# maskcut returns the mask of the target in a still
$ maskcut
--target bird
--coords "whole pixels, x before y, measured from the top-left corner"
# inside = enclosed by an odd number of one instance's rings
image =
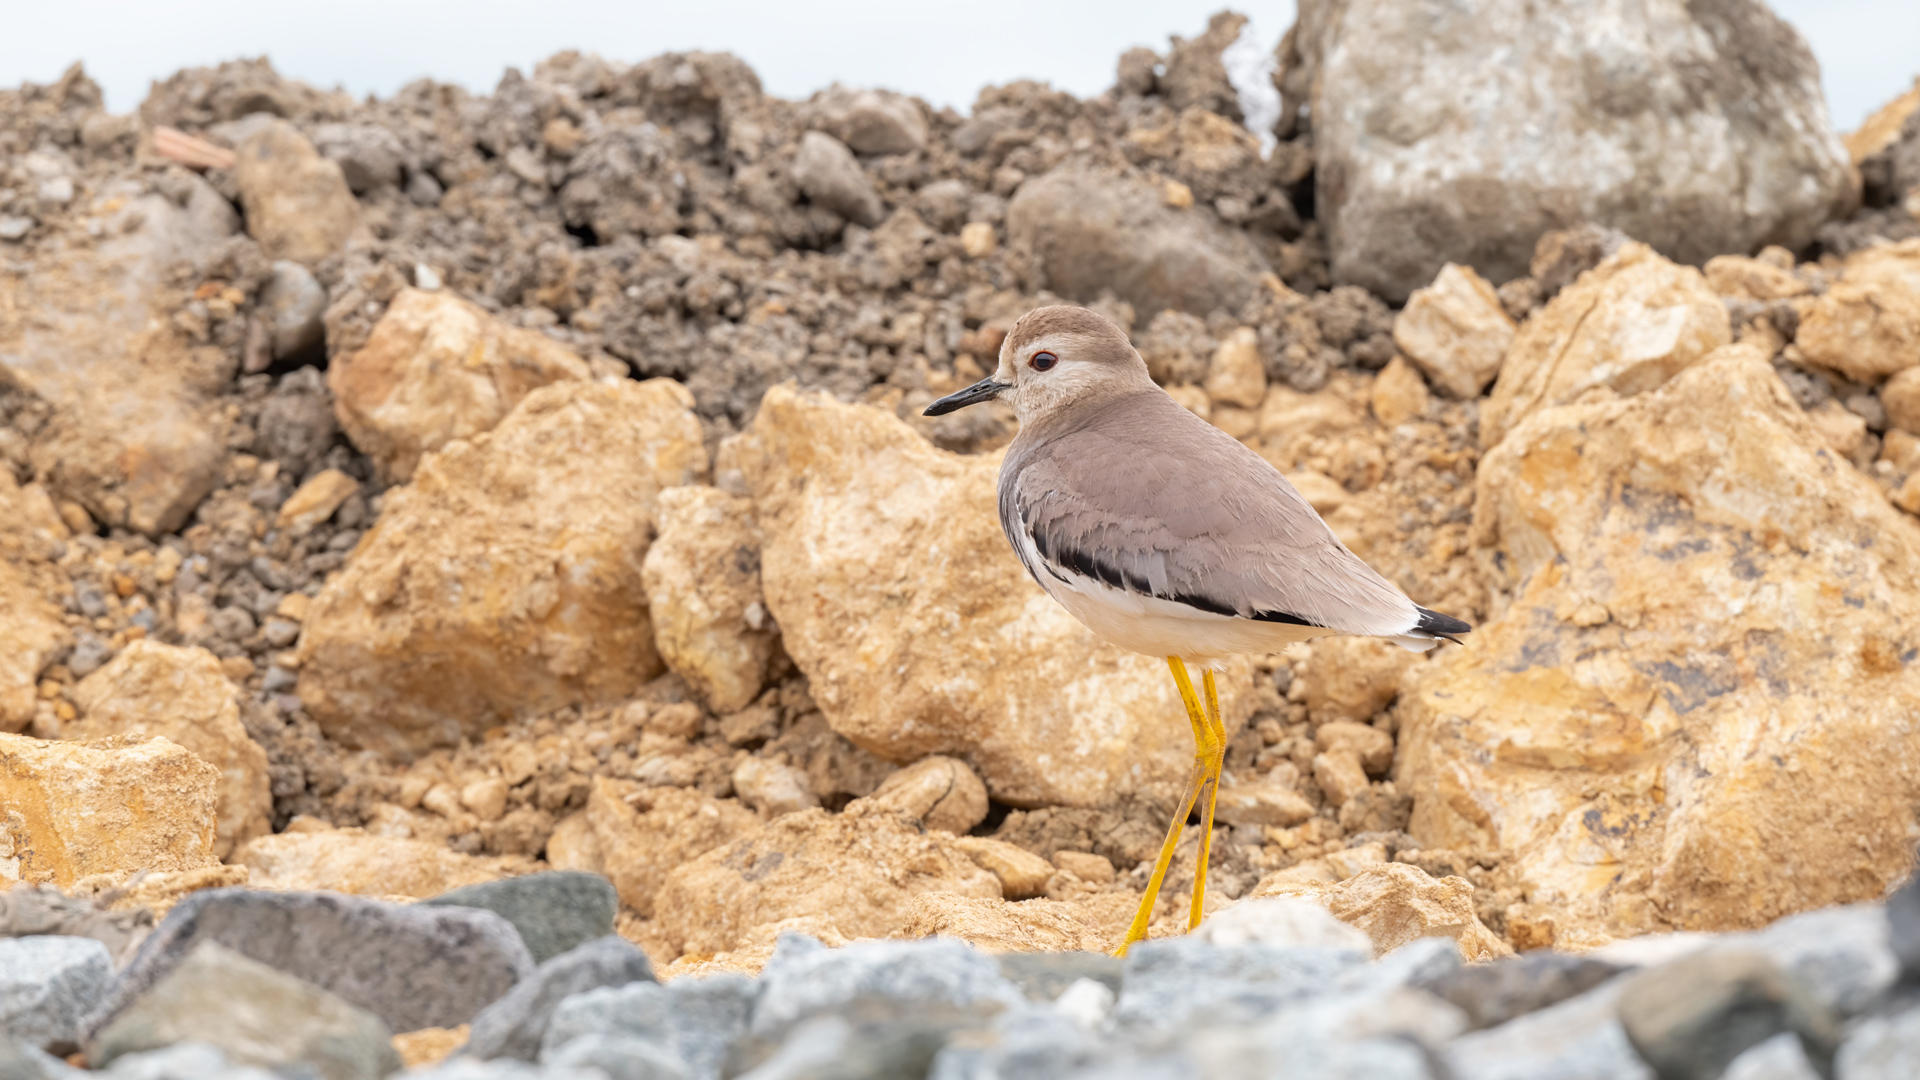
[[[1467,622],[1420,606],[1350,551],[1285,477],[1260,455],[1179,404],[1152,380],[1145,362],[1120,327],[1088,308],[1057,304],[1028,312],[1006,333],[993,374],[929,404],[923,414],[937,417],[990,399],[1010,403],[1020,425],[997,476],[997,511],[1008,542],[1032,578],[1096,636],[1126,651],[1165,658],[1190,723],[1197,750],[1183,799],[1172,819],[1143,897],[1117,955],[1147,937],[1147,925],[1185,822],[1198,807],[1201,828],[1187,930],[1201,922],[1213,818],[1226,741],[1214,672],[1230,655],[1276,653],[1297,642],[1330,635],[1380,636],[1419,652],[1471,631]],[[1198,694],[1186,664],[1203,669]]]

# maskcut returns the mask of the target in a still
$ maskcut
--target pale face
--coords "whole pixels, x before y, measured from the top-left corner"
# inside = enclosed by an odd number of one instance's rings
[[[1152,385],[1143,361],[1110,324],[1101,321],[1090,330],[1083,319],[1078,326],[1055,319],[1039,334],[1018,326],[1003,344],[994,374],[970,387],[930,404],[925,414],[938,416],[980,401],[998,398],[1012,405],[1023,425],[1066,405],[1093,395]]]

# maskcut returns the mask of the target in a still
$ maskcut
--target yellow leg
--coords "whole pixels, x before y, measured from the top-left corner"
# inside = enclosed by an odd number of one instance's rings
[[[1202,817],[1194,884],[1191,897],[1189,931],[1197,927],[1204,917],[1204,899],[1219,780],[1224,761],[1225,736],[1213,670],[1209,668],[1203,671],[1207,727],[1209,731],[1207,770],[1199,797]]]
[[[1140,906],[1124,940],[1114,955],[1124,956],[1131,944],[1146,939],[1148,922],[1186,820],[1200,797],[1206,795],[1205,823],[1210,830],[1214,804],[1213,789],[1216,785],[1224,749],[1222,727],[1217,719],[1210,719],[1202,707],[1181,658],[1174,656],[1167,659],[1186,709],[1196,744],[1195,760],[1183,800],[1173,817]],[[1196,913],[1203,893],[1207,838],[1203,836],[1200,869],[1195,896]],[[1217,697],[1209,671],[1204,680],[1217,715]]]

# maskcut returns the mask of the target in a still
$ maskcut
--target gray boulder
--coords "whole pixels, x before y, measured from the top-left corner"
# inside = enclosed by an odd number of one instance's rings
[[[717,1080],[735,1047],[745,1038],[751,1010],[759,989],[755,981],[734,973],[706,977],[677,979],[667,986],[648,981],[590,991],[565,999],[554,1012],[545,1032],[541,1061],[557,1065],[578,1057],[625,1053],[636,1043],[646,1043],[658,1052],[635,1052],[629,1056],[649,1062],[680,1062],[692,1080]],[[575,1045],[589,1040],[589,1050]],[[653,1066],[633,1064],[634,1071]]]
[[[598,874],[576,871],[553,871],[497,880],[458,888],[424,902],[431,905],[449,905],[490,910],[513,923],[537,965],[583,944],[613,934],[619,898],[609,880]]]
[[[459,1052],[478,1058],[509,1057],[534,1062],[539,1056],[543,1038],[555,1009],[567,998],[594,989],[654,981],[647,955],[621,937],[610,935],[587,943],[545,962],[500,999],[483,1009],[473,1020],[467,1044]]]
[[[112,975],[112,961],[105,944],[88,937],[36,936],[0,939],[0,1038],[62,1054],[76,1050],[82,1022],[98,1001]]]
[[[872,227],[879,224],[885,215],[885,206],[848,147],[833,136],[811,130],[803,136],[795,153],[791,173],[794,183],[815,204],[863,226]]]

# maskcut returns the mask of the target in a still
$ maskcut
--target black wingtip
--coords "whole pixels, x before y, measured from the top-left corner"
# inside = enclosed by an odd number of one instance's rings
[[[1415,629],[1452,642],[1456,644],[1463,644],[1456,635],[1471,632],[1472,626],[1463,620],[1415,605],[1420,616]]]

